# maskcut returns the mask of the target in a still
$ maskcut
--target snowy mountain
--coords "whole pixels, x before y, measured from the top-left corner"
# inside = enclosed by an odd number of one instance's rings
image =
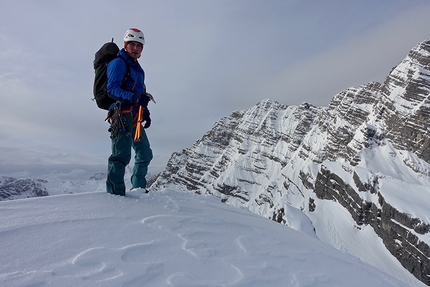
[[[0,176],[0,201],[5,200],[10,200],[22,198],[37,197],[43,196],[47,196],[48,194],[47,190],[44,184],[48,181],[40,179],[37,180],[29,179],[17,179],[12,177],[8,177]]]
[[[405,59],[390,72],[384,83],[373,82],[359,87],[346,89],[335,96],[327,107],[317,107],[307,103],[297,106],[286,106],[271,100],[264,100],[249,109],[234,112],[216,122],[213,128],[189,148],[173,154],[164,170],[151,187],[152,191],[168,188],[175,188],[200,194],[216,195],[223,202],[238,207],[244,207],[257,214],[302,231],[310,232],[297,224],[296,218],[304,215],[308,217],[319,239],[355,256],[405,281],[409,272],[426,285],[430,285],[430,100],[430,41],[425,41],[412,49]]]
[[[0,176],[0,201],[10,200],[42,196],[67,194],[82,193],[92,191],[105,191],[106,172],[100,172],[91,176],[86,180],[76,180],[74,181],[62,179],[56,176],[49,176],[43,179],[19,178]],[[131,167],[127,165],[125,179],[126,185],[130,188]],[[148,174],[147,179],[148,184],[151,184],[155,181],[156,175]]]

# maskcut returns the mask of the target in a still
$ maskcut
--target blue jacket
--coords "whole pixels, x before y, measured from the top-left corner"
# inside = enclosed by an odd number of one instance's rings
[[[108,64],[107,71],[107,91],[110,97],[118,101],[122,102],[122,110],[127,110],[136,103],[133,102],[133,95],[144,93],[146,92],[144,83],[145,77],[144,71],[138,62],[130,58],[126,53],[124,49],[121,49],[118,53],[118,57],[113,60]],[[125,76],[126,76],[127,70],[126,65],[128,64],[130,73],[123,87],[122,83]],[[114,104],[111,105],[110,109],[113,109]],[[136,105],[135,109],[137,109]]]

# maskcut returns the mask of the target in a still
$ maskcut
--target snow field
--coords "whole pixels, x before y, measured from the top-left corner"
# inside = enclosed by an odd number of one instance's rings
[[[103,192],[95,192],[64,195],[0,202],[0,285],[6,286],[226,286],[408,286],[398,280],[350,255],[343,253],[316,239],[246,211],[223,204],[216,198],[169,190],[149,194],[129,193],[127,197],[113,196]]]

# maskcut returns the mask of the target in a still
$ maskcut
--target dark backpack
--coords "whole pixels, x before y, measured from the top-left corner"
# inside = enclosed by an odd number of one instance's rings
[[[95,54],[95,58],[93,62],[95,72],[94,85],[93,90],[94,98],[98,107],[105,110],[109,110],[110,105],[116,101],[108,95],[107,88],[107,64],[117,57],[119,50],[118,46],[114,43],[112,38],[112,41],[104,44]],[[125,60],[127,70],[126,75],[122,82],[123,86],[130,73],[128,65]]]

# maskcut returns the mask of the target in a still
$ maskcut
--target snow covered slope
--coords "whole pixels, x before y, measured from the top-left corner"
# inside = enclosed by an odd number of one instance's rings
[[[398,280],[350,255],[343,253],[316,239],[253,214],[248,211],[231,207],[222,203],[214,197],[199,196],[172,190],[165,190],[149,194],[129,193],[127,197],[114,196],[103,192],[80,193],[0,202],[0,285],[9,287],[34,286],[92,286],[125,286],[248,286],[318,286],[343,287],[382,286],[408,286]],[[419,286],[419,282],[412,277],[409,282],[410,286]]]
[[[355,88],[346,89],[335,96],[328,107],[316,107],[308,103],[297,106],[286,106],[267,99],[248,109],[234,112],[229,116],[216,122],[213,128],[189,148],[173,154],[165,170],[152,185],[151,189],[174,188],[204,194],[216,195],[224,202],[237,207],[245,207],[255,213],[304,232],[295,221],[300,211],[312,221],[318,238],[406,281],[408,271],[425,284],[430,285],[430,56],[430,41],[425,41],[412,49],[406,58],[392,70],[383,84],[374,82]],[[384,246],[384,252],[375,254],[372,248],[377,245]]]

